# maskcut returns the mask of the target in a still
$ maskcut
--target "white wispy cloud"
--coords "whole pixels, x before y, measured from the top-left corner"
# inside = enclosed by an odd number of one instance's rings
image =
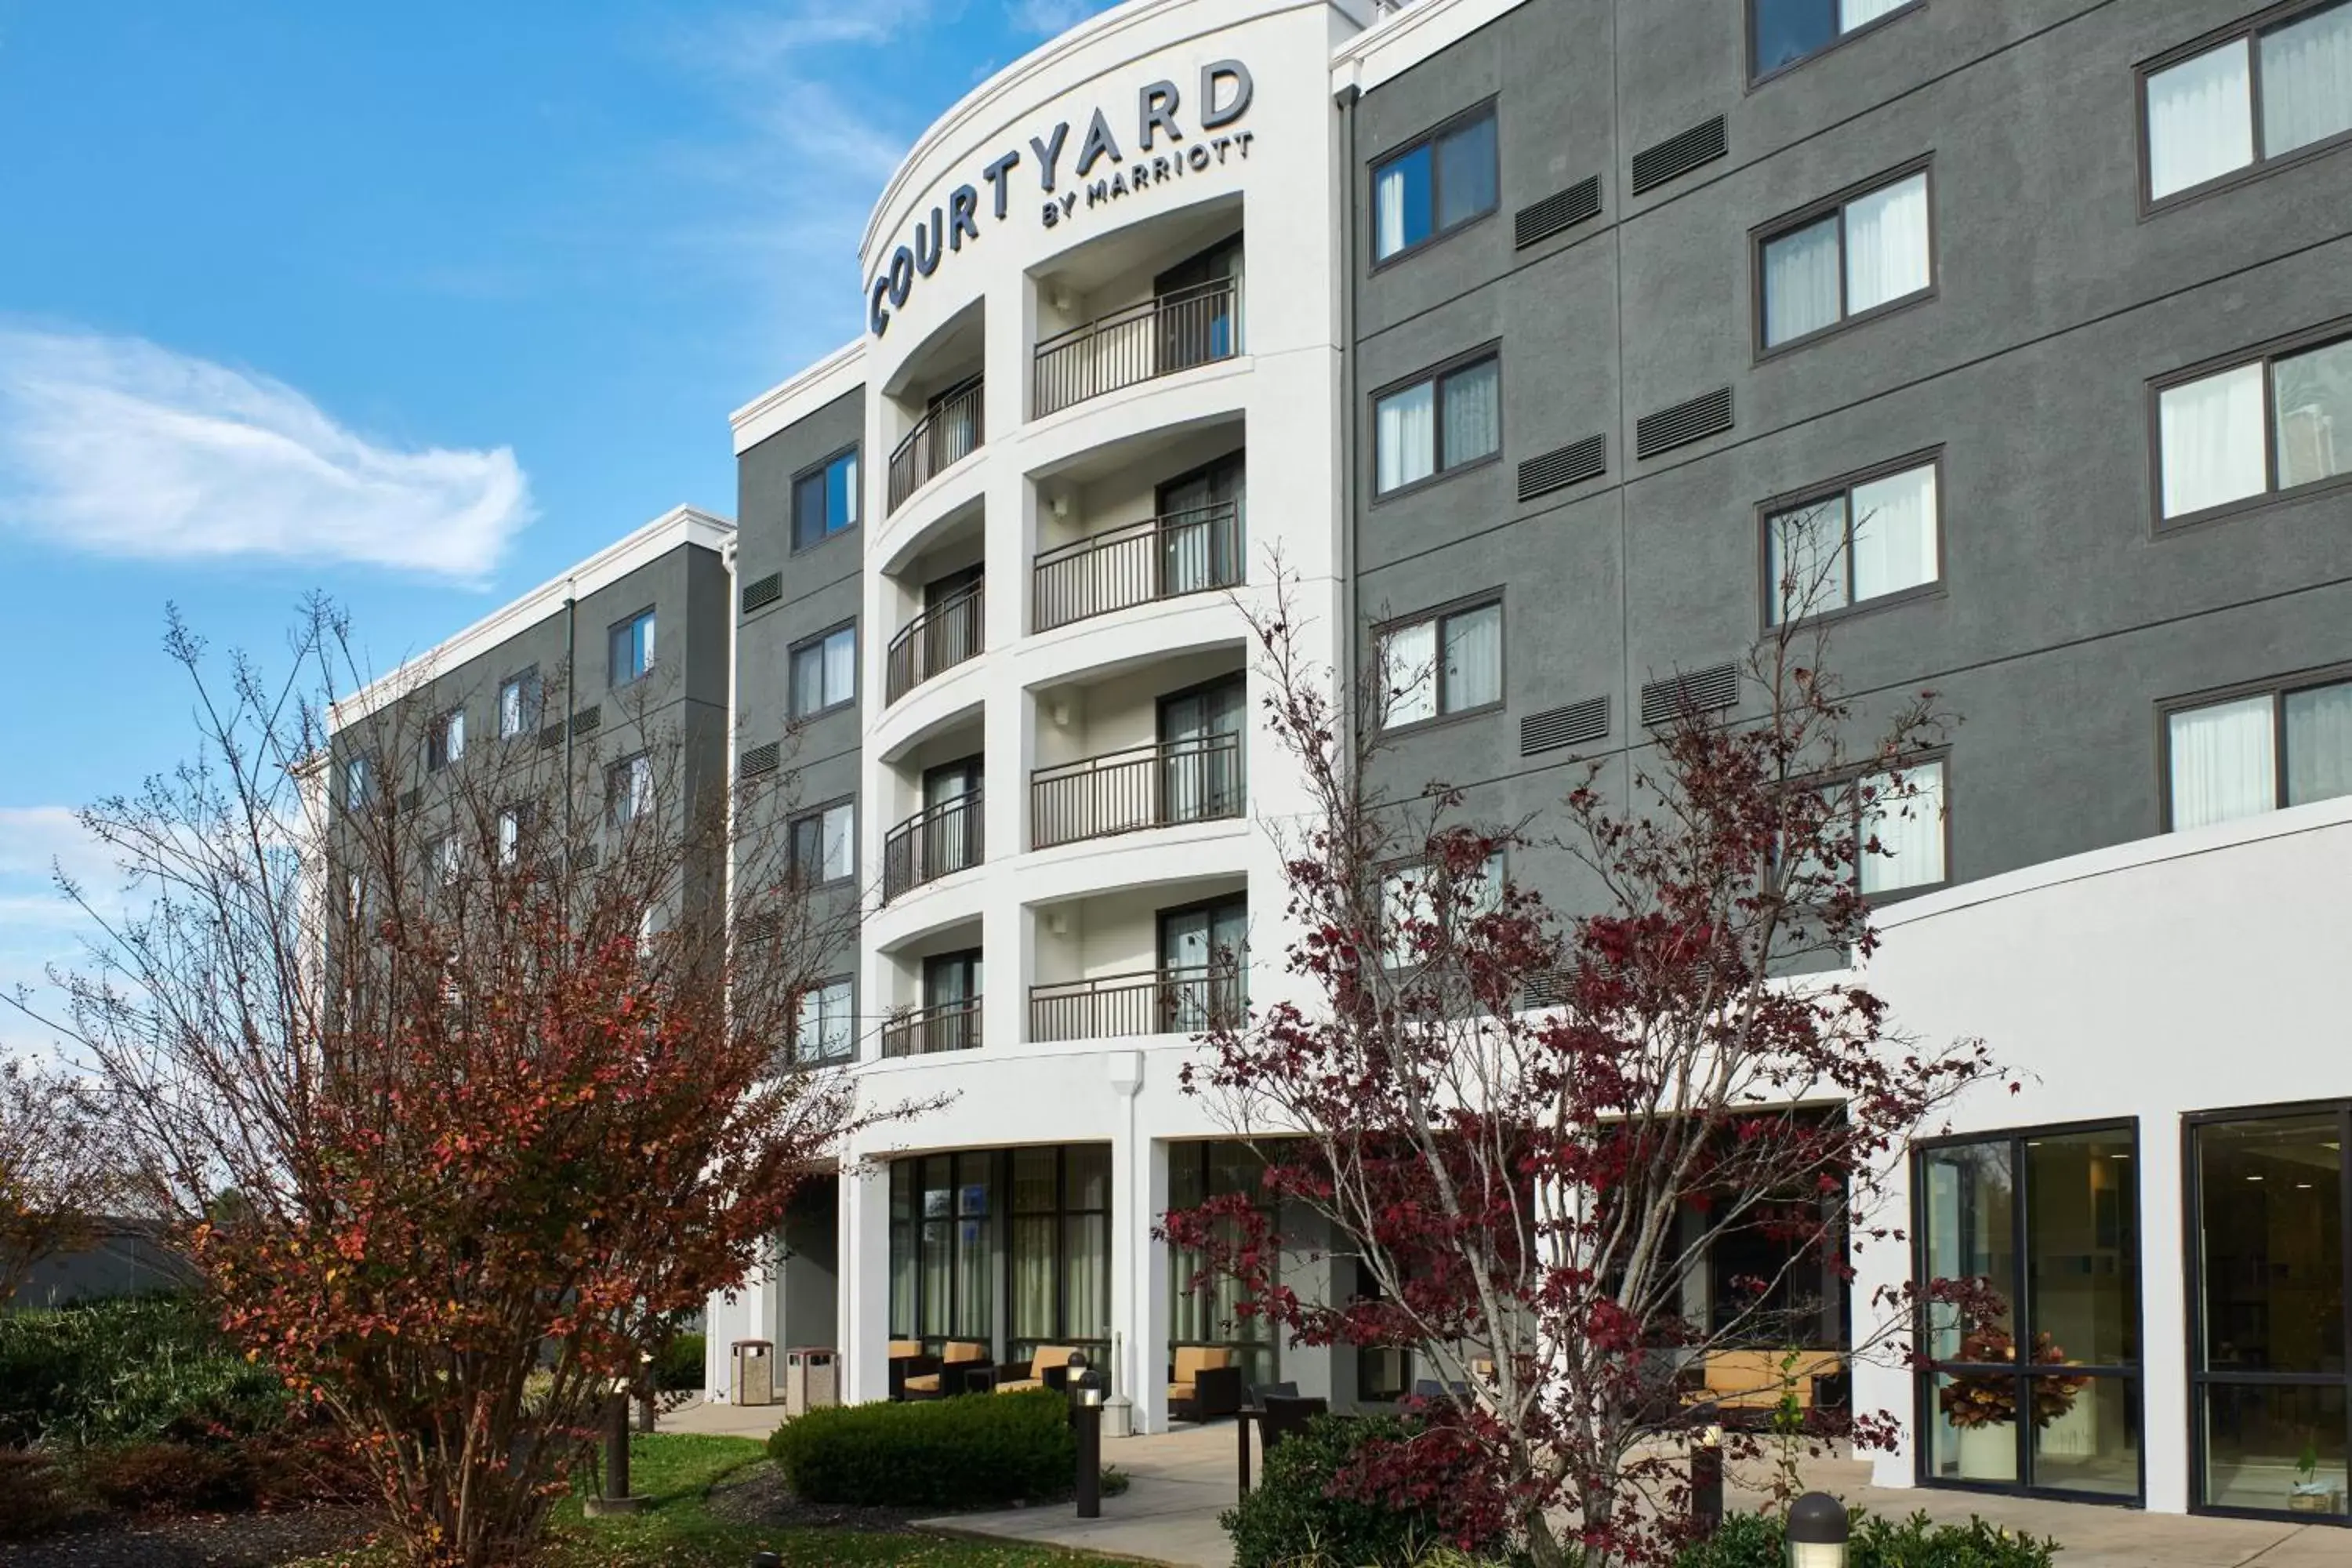
[[[97,933],[88,916],[59,891],[55,874],[61,868],[95,909],[109,916],[121,913],[127,903],[123,879],[112,851],[85,833],[70,807],[0,807],[0,998],[26,994],[36,1010],[54,1017],[63,1010],[64,997],[48,983],[51,967],[70,971],[86,964],[86,941]],[[69,1057],[62,1040],[13,1007],[0,1002],[0,1054]]]
[[[269,377],[176,352],[142,339],[0,326],[0,524],[85,550],[147,560],[258,558],[374,566],[470,583],[486,581],[513,536],[534,517],[527,479],[510,449],[402,448],[375,441],[338,422],[297,389]]]
[[[1105,0],[1014,0],[1004,8],[1007,20],[1015,30],[1034,37],[1051,37],[1065,31],[1108,7]]]

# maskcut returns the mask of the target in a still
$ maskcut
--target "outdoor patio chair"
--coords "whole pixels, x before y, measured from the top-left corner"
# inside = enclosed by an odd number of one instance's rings
[[[1242,1403],[1242,1373],[1231,1350],[1223,1347],[1178,1346],[1170,1374],[1169,1394],[1170,1413],[1173,1418],[1197,1423],[1238,1413]]]
[[[1260,1421],[1262,1449],[1268,1454],[1287,1436],[1302,1431],[1309,1420],[1328,1411],[1328,1402],[1326,1398],[1271,1395],[1264,1403],[1264,1414]]]
[[[928,1400],[967,1392],[967,1373],[988,1363],[990,1352],[988,1345],[976,1342],[949,1342],[934,1368],[902,1379],[905,1399]]]
[[[996,1369],[995,1393],[1020,1392],[1041,1388],[1066,1389],[1070,1359],[1076,1352],[1076,1346],[1038,1346],[1028,1363],[1007,1363]]]

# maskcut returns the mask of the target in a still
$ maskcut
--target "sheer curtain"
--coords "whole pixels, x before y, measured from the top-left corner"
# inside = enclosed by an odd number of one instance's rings
[[[2273,698],[2262,695],[2173,713],[2168,720],[2171,826],[2178,831],[2268,811],[2276,805]]]
[[[1382,170],[1375,182],[1376,226],[1376,257],[1384,259],[1401,250],[1408,242],[1405,230],[1407,190],[1407,168],[1404,161]]]
[[[1445,650],[1443,706],[1446,711],[1456,711],[1500,700],[1501,606],[1488,605],[1447,618],[1444,629]]]
[[[1857,486],[1853,492],[1853,593],[1857,601],[1932,582],[1937,574],[1937,508],[1936,468],[1930,465]]]
[[[1840,26],[1842,32],[1849,32],[1907,4],[1911,0],[1840,0]]]
[[[1424,383],[1381,400],[1376,414],[1377,490],[1385,492],[1430,475],[1433,471],[1434,383]]]
[[[1392,727],[1433,717],[1437,713],[1436,630],[1434,622],[1423,622],[1393,629],[1383,641],[1382,651],[1387,694],[1386,727]]]
[[[830,637],[824,645],[824,705],[847,700],[855,692],[856,641],[854,632],[846,631]]]
[[[2291,805],[2352,795],[2352,682],[2288,693],[2284,700],[2287,799]]]
[[[2341,342],[2275,361],[2272,368],[2278,482],[2283,489],[2335,476],[2352,465],[2352,342]],[[2346,441],[2339,446],[2335,435],[2339,426],[2345,430]]]
[[[2263,367],[2256,363],[2163,391],[2158,400],[2163,515],[2174,518],[2263,492],[2268,482],[2265,460]]]
[[[1837,219],[1832,218],[1768,243],[1764,248],[1765,336],[1768,346],[1783,342],[1834,323],[1840,316],[1840,273]]]
[[[2352,129],[2352,5],[2339,5],[2263,35],[2261,41],[2263,148],[2265,156],[2275,156]]]
[[[2252,163],[2253,154],[2249,45],[2242,38],[2148,77],[2147,83],[2150,196],[2157,200]]]
[[[1817,504],[1774,515],[1769,521],[1770,619],[1775,624],[1847,605],[1846,499],[1839,495]]]
[[[1442,447],[1444,462],[1450,468],[1496,451],[1499,439],[1499,370],[1497,362],[1490,361],[1445,377],[1444,384],[1444,437]]]
[[[1860,886],[1866,894],[1939,882],[1944,879],[1943,766],[1937,762],[1903,769],[1898,788],[1892,774],[1874,775],[1863,784],[1876,796],[1862,814],[1860,844],[1866,846],[1874,836],[1882,852],[1861,854]]]
[[[988,1166],[992,1157],[985,1153],[964,1153],[957,1156],[957,1294],[954,1331],[961,1337],[993,1342],[996,1261]]]
[[[1925,289],[1931,280],[1927,177],[1923,172],[1851,202],[1845,209],[1846,310],[1854,314]]]

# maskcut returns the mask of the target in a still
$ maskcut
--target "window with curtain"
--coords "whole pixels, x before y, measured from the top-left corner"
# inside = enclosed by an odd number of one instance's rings
[[[614,827],[633,822],[650,812],[653,803],[653,780],[649,754],[640,753],[612,763],[607,772],[607,820]]]
[[[1936,885],[1947,880],[1946,844],[1945,765],[1939,761],[1920,763],[1895,773],[1874,773],[1862,780],[1857,797],[1860,890],[1867,895]],[[1874,854],[1865,848],[1874,839],[1879,848]]]
[[[791,827],[790,857],[793,868],[811,881],[824,882],[846,879],[855,873],[855,802],[845,800],[793,819]]]
[[[1499,602],[1489,602],[1394,626],[1383,633],[1380,650],[1389,696],[1384,728],[1395,728],[1447,714],[1501,703],[1502,608]]]
[[[1382,495],[1495,454],[1499,448],[1499,361],[1489,355],[1378,395],[1375,401],[1376,491]]]
[[[1932,238],[1927,172],[1920,170],[1811,214],[1766,237],[1761,245],[1762,332],[1766,348],[1780,347],[1855,317],[1925,293],[1932,284]]]
[[[856,1042],[853,981],[843,976],[813,987],[801,994],[793,1043],[793,1060],[804,1064],[846,1060],[855,1055]]]
[[[462,707],[438,714],[428,729],[426,749],[427,772],[438,772],[462,760],[465,745],[465,715]]]
[[[1823,50],[1853,31],[1891,14],[1910,8],[1916,0],[1749,0],[1751,68],[1759,79],[1786,68]]]
[[[1423,941],[1419,929],[1435,924],[1440,906],[1432,884],[1437,870],[1428,864],[1400,866],[1382,874],[1381,920],[1386,937],[1385,963],[1393,968],[1410,962]],[[1498,849],[1487,856],[1474,882],[1444,900],[1447,914],[1476,919],[1500,909],[1507,879],[1504,852]]]
[[[609,654],[609,685],[617,689],[645,676],[653,667],[656,656],[656,615],[650,607],[612,626],[608,634]]]
[[[792,649],[790,675],[793,717],[805,717],[848,702],[856,699],[856,627],[845,626]]]
[[[1212,1345],[1234,1350],[1245,1386],[1268,1382],[1278,1376],[1278,1342],[1264,1315],[1244,1318],[1239,1310],[1244,1293],[1241,1282],[1220,1273],[1195,1288],[1192,1282],[1207,1262],[1204,1253],[1169,1245],[1171,1313],[1170,1362],[1178,1345]],[[1171,1211],[1190,1211],[1213,1197],[1243,1194],[1259,1210],[1269,1208],[1262,1190],[1264,1163],[1249,1145],[1235,1142],[1173,1142],[1169,1147],[1169,1201]],[[1227,1239],[1238,1239],[1238,1228],[1228,1225]]]
[[[2142,78],[2150,200],[2157,203],[2352,132],[2352,5],[2338,1],[2245,31],[2148,71]]]
[[[2352,678],[2291,685],[2175,709],[2166,715],[2167,820],[2170,828],[2179,831],[2352,794]]]
[[[520,803],[502,809],[497,814],[498,859],[502,866],[513,866],[520,857],[523,840],[530,829],[531,806]]]
[[[499,734],[501,739],[509,739],[535,731],[540,724],[541,703],[541,684],[537,666],[532,666],[503,680],[499,690]]]
[[[1382,262],[1444,236],[1496,209],[1499,199],[1495,110],[1490,103],[1460,117],[1373,166],[1374,257]]]
[[[856,525],[859,513],[859,457],[854,447],[794,479],[793,498],[794,549],[805,548]]]
[[[890,1163],[891,1335],[899,1338],[976,1340],[993,1346],[998,1251],[992,1216],[996,1155],[987,1151],[896,1160]]]
[[[2334,479],[2352,469],[2352,339],[2283,350],[2159,388],[2157,394],[2160,511],[2168,521],[2261,496]],[[2345,426],[2345,441],[2336,440],[2337,426]]]
[[[369,762],[364,756],[351,758],[344,765],[344,805],[347,811],[362,810],[370,803],[373,794],[373,773]]]
[[[1012,1359],[1027,1359],[1039,1345],[1070,1345],[1087,1349],[1099,1365],[1107,1350],[1111,1302],[1109,1218],[1111,1184],[1110,1152],[1107,1143],[1015,1149],[1011,1153],[1011,1192],[1007,1294]]]
[[[1768,620],[1775,624],[1839,609],[1937,582],[1939,576],[1939,508],[1937,464],[1931,460],[1895,471],[1843,482],[1832,490],[1769,512],[1765,520]]]

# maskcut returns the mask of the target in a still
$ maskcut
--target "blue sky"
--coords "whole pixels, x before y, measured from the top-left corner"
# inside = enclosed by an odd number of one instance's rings
[[[348,605],[371,665],[386,668],[679,501],[733,513],[727,412],[858,331],[856,241],[884,178],[921,127],[989,73],[1098,7],[1088,0],[837,0],[706,5],[647,0],[412,0],[401,5],[130,0],[106,5],[0,2],[0,616],[21,662],[0,689],[0,986],[73,946],[44,886],[52,856],[90,868],[69,826],[71,807],[172,763],[188,751],[188,700],[159,650],[164,603],[175,600],[213,643],[273,652],[299,597],[319,587]]]

